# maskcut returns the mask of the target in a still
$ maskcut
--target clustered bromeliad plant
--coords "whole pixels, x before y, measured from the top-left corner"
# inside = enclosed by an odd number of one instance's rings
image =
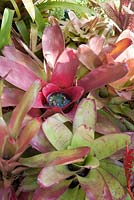
[[[99,4],[95,1],[91,1],[94,7],[103,7],[107,13],[118,24],[118,30],[123,30],[120,34],[113,31],[115,37],[111,38],[111,33],[107,35],[107,25],[104,21],[105,16],[100,16],[99,22],[97,17],[90,18],[87,14],[82,18],[77,16],[78,7],[76,2],[65,3],[69,9],[72,5],[76,14],[68,10],[64,11],[69,15],[60,21],[53,17],[48,18],[47,14],[52,14],[51,7],[57,8],[58,1],[45,1],[47,2],[29,0],[29,4],[26,0],[18,1],[12,0],[10,5],[9,1],[5,2],[15,9],[15,23],[11,26],[14,14],[13,10],[5,9],[3,15],[0,32],[1,43],[0,44],[1,53],[0,58],[0,92],[0,199],[9,200],[66,200],[70,199],[75,200],[129,200],[134,199],[133,189],[134,185],[134,176],[133,172],[134,164],[134,139],[133,88],[134,38],[132,21],[133,17],[133,3],[128,0],[123,1],[121,0],[119,10],[112,4]],[[27,11],[24,18],[25,12],[21,15],[21,10],[25,7]],[[65,2],[59,2],[60,10]],[[81,9],[88,11],[91,9],[83,7]],[[30,26],[30,35],[26,32]],[[4,34],[6,39],[1,39]],[[124,19],[126,24],[122,25]],[[31,23],[28,12],[32,20]]]

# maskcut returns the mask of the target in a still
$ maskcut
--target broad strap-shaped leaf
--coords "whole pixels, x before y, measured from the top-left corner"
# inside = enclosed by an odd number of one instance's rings
[[[63,181],[56,185],[45,188],[41,189],[43,188],[38,188],[35,192],[33,196],[33,200],[44,200],[45,197],[45,200],[59,200],[59,197],[67,190],[68,186],[69,185],[71,181],[70,180],[66,180],[64,181]]]
[[[2,107],[15,106],[19,103],[22,98],[24,94],[24,91],[21,90],[17,88],[14,88],[4,87],[3,92],[1,97]]]
[[[99,168],[98,171],[100,172],[107,184],[112,196],[112,200],[113,199],[119,200],[124,198],[126,194],[125,195],[125,191],[121,184],[120,184],[116,178],[117,177],[112,176],[111,174],[107,172],[103,169]]]
[[[90,128],[85,125],[80,125],[82,126],[78,127],[73,135],[71,143],[71,147],[75,147],[86,146],[91,147],[93,142],[94,142],[94,130]]]
[[[29,1],[25,0],[22,0],[23,3],[27,11],[31,17],[34,22],[35,18],[35,11],[34,7],[33,0],[27,0]]]
[[[13,112],[8,126],[10,131],[11,131],[11,135],[16,138],[17,138],[20,131],[22,122],[25,116],[32,106],[40,89],[40,81],[35,81],[26,93],[25,93],[20,102],[16,107]]]
[[[54,151],[55,149],[52,145],[48,140],[46,136],[43,132],[41,128],[39,132],[35,137],[32,138],[31,143],[32,147],[39,151],[39,152],[44,153],[51,151]]]
[[[44,72],[39,65],[39,63],[38,63],[28,55],[20,51],[14,47],[12,46],[5,46],[3,50],[2,51],[3,55],[10,60],[11,60],[20,64],[24,66],[29,70],[32,71],[39,79],[39,77],[43,79],[45,75],[44,76]]]
[[[110,134],[113,133],[119,133],[120,131],[121,130],[117,127],[119,126],[114,125],[116,124],[112,122],[112,119],[110,119],[102,113],[100,112],[98,112],[97,115],[97,122],[95,128],[96,132],[100,133],[104,135]]]
[[[0,56],[0,76],[4,77],[4,76],[8,74],[5,79],[6,80],[10,83],[21,89],[25,90],[26,91],[31,85],[35,80],[39,79],[39,77],[34,73],[23,65],[9,59],[4,57]]]
[[[111,134],[103,136],[100,137],[95,140],[94,141],[91,152],[91,154],[95,155],[99,160],[103,159],[110,156],[119,150],[125,147],[128,142],[129,145],[130,141],[130,136],[126,134],[116,133],[118,134]]]
[[[78,162],[83,161],[83,157],[87,156],[90,150],[88,147],[80,147],[78,148],[65,150],[59,151],[55,151],[46,153],[38,154],[38,155],[27,158],[20,158],[19,162],[26,166],[33,167],[31,168],[40,167],[48,166],[61,165],[65,164],[64,165],[72,163],[74,163]]]
[[[99,170],[94,169],[89,172],[89,173],[86,177],[82,177],[78,176],[77,177],[79,181],[81,186],[86,193],[86,195],[87,199],[94,200],[113,200],[107,184],[106,183],[104,179],[98,171]]]
[[[112,64],[106,64],[99,67],[93,70],[86,75],[78,81],[78,86],[80,86],[84,88],[85,90],[85,92],[90,92],[88,91],[94,90],[103,86],[107,84],[115,81],[121,78],[125,75],[126,75],[128,71],[127,66],[127,64],[123,63],[117,63],[119,62]]]
[[[120,161],[114,161],[109,159],[105,160],[107,159],[103,160],[100,162],[100,167],[109,173],[113,176],[120,182],[123,187],[126,187],[126,183],[125,172],[123,166],[119,166],[123,163],[120,163]]]
[[[62,88],[67,88],[73,85],[74,80],[76,73],[77,68],[79,64],[79,61],[77,57],[76,53],[73,49],[67,48],[66,48],[59,57],[57,61],[51,77],[51,82],[57,85]]]
[[[39,186],[46,188],[47,186],[49,190],[49,187],[59,183],[69,177],[73,175],[74,173],[73,171],[69,171],[68,167],[63,165],[59,165],[57,166],[53,166],[47,167],[41,170],[41,171],[38,177],[38,183],[41,185]]]
[[[78,127],[79,127],[83,125],[88,128],[90,128],[94,130],[94,128],[96,121],[96,110],[95,101],[91,99],[83,99],[79,104],[74,117],[73,126],[73,133],[74,131],[74,134]],[[92,138],[94,138],[94,135],[92,135]]]
[[[17,140],[18,149],[16,153],[16,154],[21,153],[22,153],[27,149],[30,144],[31,139],[38,133],[41,125],[41,121],[38,119],[34,119],[30,121],[27,124],[20,133],[20,134]]]
[[[44,133],[48,139],[51,144],[58,150],[62,150],[67,148],[70,145],[72,137],[72,132],[60,121],[53,117],[49,117],[42,125],[42,130],[43,128]]]
[[[91,51],[93,50],[91,49],[86,45],[80,45],[78,49],[78,54],[77,54],[80,61],[80,62],[90,70],[91,70],[101,65],[102,65],[102,63],[99,57],[99,56],[96,55],[95,52]]]
[[[55,64],[58,58],[63,51],[64,49],[65,43],[64,45],[64,40],[62,32],[59,26],[60,25],[52,25],[54,26],[50,26],[46,28],[45,29],[43,33],[42,40],[42,45],[44,58],[45,58],[49,67],[53,69],[55,66]]]
[[[78,186],[74,188],[70,188],[65,191],[63,195],[62,194],[58,200],[70,200],[68,199],[77,200],[84,200],[85,198],[85,192],[81,189],[83,188],[79,188],[79,186]]]

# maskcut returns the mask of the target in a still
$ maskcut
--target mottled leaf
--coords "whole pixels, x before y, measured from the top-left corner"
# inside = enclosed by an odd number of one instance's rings
[[[66,190],[64,194],[60,196],[61,197],[57,200],[66,200],[70,199],[75,200],[84,200],[85,198],[85,193],[81,188],[80,189],[78,185],[77,187]]]
[[[69,146],[71,142],[72,134],[70,130],[60,121],[52,117],[50,117],[43,123],[42,128],[44,132],[44,133],[50,142],[56,149],[61,150],[65,149]]]
[[[126,187],[126,181],[125,174],[123,166],[119,166],[123,163],[120,163],[120,161],[116,161],[108,160],[104,159],[106,160],[102,160],[100,163],[100,167],[109,173],[113,176],[120,182],[122,186]]]
[[[100,137],[95,140],[92,147],[92,154],[94,155],[100,160],[110,156],[119,150],[125,147],[128,142],[129,145],[130,141],[130,136],[126,134],[121,134],[122,133],[118,134],[111,134],[103,136]]]
[[[68,164],[83,161],[83,157],[87,156],[87,153],[88,155],[90,149],[87,147],[78,147],[80,148],[64,150],[60,151],[56,151],[40,154],[27,158],[20,158],[19,162],[26,166],[33,167],[40,167],[53,165]]]
[[[83,99],[78,106],[78,107],[75,114],[73,124],[73,132],[75,133],[76,130],[79,126],[84,125],[87,127],[88,127],[94,130],[94,128],[96,120],[96,108],[94,100],[90,99]],[[93,134],[92,136],[94,137]],[[83,114],[84,112],[84,116]]]
[[[125,191],[124,189],[114,176],[113,176],[107,172],[103,169],[100,168],[98,169],[101,174],[106,182],[108,186],[112,196],[112,199],[119,200],[124,198],[125,196]]]
[[[101,175],[98,171],[99,170],[94,169],[89,172],[89,174],[85,177],[83,177],[77,176],[81,186],[86,193],[87,198],[91,200],[113,200],[110,192],[108,186]]]
[[[73,135],[71,143],[71,147],[74,147],[87,146],[91,147],[94,140],[93,141],[94,135],[94,130],[90,128],[85,125],[80,125],[82,126],[78,127]]]
[[[40,173],[38,177],[38,181],[41,187],[49,187],[53,185],[57,184],[67,178],[73,175],[75,173],[72,171],[68,171],[70,170],[66,167],[68,166],[52,166],[50,167],[44,168]]]

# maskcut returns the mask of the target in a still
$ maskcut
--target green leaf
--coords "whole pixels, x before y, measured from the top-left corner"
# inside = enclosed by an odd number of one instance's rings
[[[102,200],[106,199],[107,200],[112,200],[112,197],[108,188],[108,186],[105,182],[103,178],[99,172],[97,171],[99,170],[94,169],[89,172],[89,173],[86,177],[82,177],[78,176],[77,177],[79,181],[81,186],[86,193],[86,195],[87,199]]]
[[[60,165],[74,163],[78,162],[83,161],[83,157],[87,156],[87,153],[88,155],[90,149],[87,147],[78,147],[80,148],[64,150],[60,151],[55,151],[46,153],[38,154],[38,155],[27,158],[22,158],[18,161],[21,163],[26,166],[33,167],[41,167],[55,165]]]
[[[59,0],[60,1],[56,0],[58,1],[49,1],[38,4],[37,5],[37,6],[41,12],[42,11],[52,9],[58,8],[65,9],[73,10],[74,11],[81,15],[86,13],[90,14],[91,12],[91,10],[85,6],[81,6],[83,5],[77,3],[67,2],[66,1],[62,2]]]
[[[96,168],[100,165],[99,160],[95,157],[93,157],[93,156],[89,154],[86,158],[85,160],[84,167],[92,169]]]
[[[128,142],[129,145],[130,141],[130,136],[126,134],[122,134],[120,133],[118,134],[111,134],[100,137],[95,140],[92,147],[91,154],[94,155],[100,160],[110,156],[119,150],[125,147]]]
[[[32,85],[24,95],[22,98],[20,102],[16,107],[13,112],[8,126],[10,131],[11,131],[11,135],[15,138],[17,138],[19,134],[22,122],[25,116],[32,106],[35,100],[40,89],[40,81],[35,81]]]
[[[83,125],[81,125],[81,126],[77,128],[73,136],[71,144],[72,148],[73,147],[88,146],[90,147],[92,146],[94,139],[93,141],[94,135],[94,130],[87,127]]]
[[[94,130],[95,126],[96,118],[96,108],[94,100],[90,99],[83,99],[80,103],[77,109],[74,117],[73,128],[73,130],[74,134],[76,130],[79,126],[84,125],[87,127],[88,127]],[[93,137],[94,139],[94,136]]]
[[[45,187],[49,187],[60,182],[69,177],[73,175],[74,173],[73,171],[69,171],[67,167],[68,166],[52,166],[50,167],[44,168],[40,173],[38,177],[38,180],[39,184],[43,185]]]
[[[107,184],[112,195],[113,199],[118,200],[123,199],[124,196],[125,198],[125,192],[123,188],[116,178],[107,172],[103,169],[100,168],[98,169],[99,171],[102,175]]]
[[[102,160],[100,163],[100,167],[109,173],[113,176],[120,182],[122,186],[126,187],[126,179],[125,175],[124,168],[118,165],[119,164],[111,160]]]
[[[38,35],[41,39],[42,37],[43,31],[46,25],[47,20],[44,18],[43,17],[38,8],[35,6],[35,22],[38,28]]]
[[[28,176],[23,179],[21,183],[20,190],[25,191],[30,191],[35,190],[38,186],[37,182],[37,178],[34,174],[34,176]]]
[[[67,148],[70,145],[72,137],[72,132],[60,121],[52,117],[49,117],[42,125],[42,126],[44,133],[53,146],[58,150],[62,150]]]
[[[9,45],[10,43],[10,39],[11,41],[10,36],[12,25],[13,18],[14,14],[14,11],[7,8],[5,8],[2,19],[0,34],[0,49],[2,49],[5,45]]]
[[[29,44],[30,37],[29,32],[24,21],[22,20],[18,21],[16,21],[16,25],[18,30],[24,41],[28,46]]]
[[[68,199],[77,200],[84,200],[85,198],[85,192],[80,188],[79,187],[79,186],[76,187],[72,189],[69,189],[66,191],[65,192],[63,195],[62,194],[58,200],[70,200]]]
[[[27,11],[31,17],[34,22],[35,19],[35,11],[34,7],[33,0],[22,0],[23,3]]]

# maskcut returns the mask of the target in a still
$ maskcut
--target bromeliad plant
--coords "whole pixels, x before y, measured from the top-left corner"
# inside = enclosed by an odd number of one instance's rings
[[[114,62],[105,62],[105,59],[100,60],[99,56],[95,55],[95,53],[91,50],[89,50],[91,55],[86,52],[85,51],[85,47],[79,48],[78,51],[70,48],[65,48],[64,39],[60,28],[58,24],[52,25],[46,28],[44,31],[42,39],[42,47],[43,51],[46,75],[47,82],[45,79],[45,72],[40,68],[39,63],[27,55],[16,49],[12,46],[8,46],[4,47],[3,52],[3,56],[0,57],[0,74],[3,78],[8,72],[8,76],[5,78],[8,82],[22,90],[18,90],[17,88],[5,88],[2,99],[3,99],[3,106],[13,106],[17,104],[19,100],[18,99],[22,94],[23,89],[25,92],[33,82],[38,79],[42,82],[42,86],[35,103],[33,107],[38,108],[44,108],[46,112],[45,117],[55,112],[67,113],[70,118],[73,118],[76,107],[77,102],[79,101],[83,94],[109,83],[119,79],[127,73],[127,67],[125,63]],[[79,72],[78,70],[80,62],[84,63],[82,62],[84,54],[85,53],[84,61],[89,61],[94,68],[92,71],[85,71],[89,74],[81,78],[81,71]],[[131,41],[130,39],[124,39],[121,44],[125,41],[125,46],[119,45],[119,53],[118,51],[118,47],[113,48],[111,52],[111,56],[116,56],[116,54],[119,54],[130,45]],[[105,48],[102,52],[103,57],[106,55]]]
[[[27,115],[28,112],[31,108],[35,100],[37,94],[40,88],[40,84],[37,80],[28,90],[24,95],[19,103],[16,107],[11,113],[7,113],[4,115],[2,115],[2,109],[0,104],[0,198],[6,200],[18,200],[17,196],[19,195],[18,190],[20,184],[24,177],[24,172],[26,168],[22,166],[20,162],[18,160],[27,149],[29,148],[31,139],[37,134],[40,128],[41,122],[41,120],[37,118],[33,119]],[[2,93],[3,87],[3,80],[0,80],[0,93]],[[1,105],[1,100],[0,103]]]
[[[98,200],[102,199],[113,200],[126,199],[127,194],[126,187],[126,182],[124,170],[121,162],[116,160],[110,159],[110,156],[119,150],[125,147],[126,143],[130,144],[130,136],[122,133],[116,133],[103,136],[95,134],[96,114],[96,108],[94,100],[88,99],[83,99],[80,103],[78,107],[72,124],[68,121],[69,119],[60,114],[56,114],[50,117],[41,125],[45,136],[49,142],[49,152],[44,153],[44,150],[39,154],[30,158],[22,158],[18,161],[23,165],[34,169],[32,171],[28,171],[26,180],[27,184],[31,179],[33,183],[34,181],[33,175],[38,176],[38,181],[39,186],[34,194],[33,199],[43,199],[47,200],[54,199],[69,199],[69,198],[82,200],[89,199],[93,199]],[[40,148],[38,138],[36,138],[32,144],[35,148],[40,149],[43,147],[43,141]],[[36,169],[42,169],[39,175],[36,173]],[[46,140],[44,140],[44,149],[47,149]],[[50,152],[50,146],[51,144],[51,151]]]

